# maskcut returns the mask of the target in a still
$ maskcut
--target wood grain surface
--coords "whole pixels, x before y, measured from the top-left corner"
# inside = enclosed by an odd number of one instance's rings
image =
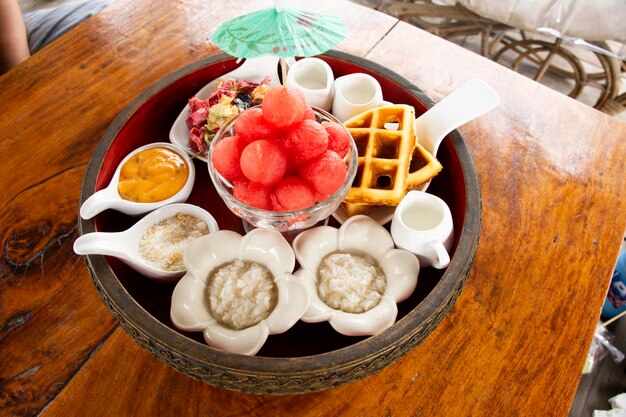
[[[460,128],[474,159],[480,180],[483,210],[482,233],[475,264],[454,309],[424,342],[404,358],[364,380],[320,393],[290,396],[257,396],[216,389],[177,372],[138,346],[116,323],[98,297],[83,259],[73,254],[81,179],[94,147],[113,118],[140,93],[166,75],[217,51],[207,39],[220,21],[260,6],[262,2],[241,2],[141,0],[118,1],[0,78],[0,174],[2,258],[0,280],[0,414],[21,416],[232,415],[395,415],[488,416],[567,415],[625,229],[626,125],[465,50],[395,19],[349,2],[297,2],[343,16],[349,28],[349,38],[336,48],[376,61],[414,82],[437,101],[471,78],[486,79],[502,97],[501,107]]]

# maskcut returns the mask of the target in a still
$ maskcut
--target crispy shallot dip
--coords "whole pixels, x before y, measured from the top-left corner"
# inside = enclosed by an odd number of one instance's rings
[[[208,304],[213,317],[222,325],[235,330],[241,330],[252,326],[267,318],[277,304],[278,293],[271,272],[264,266],[255,262],[234,260],[215,269],[209,279],[208,290]]]
[[[150,226],[142,236],[139,243],[141,255],[153,266],[164,271],[180,271],[184,270],[183,257],[184,252],[194,239],[205,235],[209,233],[209,229],[206,222],[194,216],[181,213],[176,213],[175,215]]]
[[[325,257],[322,261],[318,271],[318,293],[321,300],[331,308],[348,313],[363,313],[377,306],[387,286],[386,277],[375,260],[367,255],[360,255],[342,252],[334,252]]]

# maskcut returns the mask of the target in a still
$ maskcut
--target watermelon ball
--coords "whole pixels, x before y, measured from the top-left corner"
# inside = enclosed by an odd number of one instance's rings
[[[307,109],[305,113],[303,118],[305,119],[316,120],[316,115],[313,109],[309,106],[307,106]]]
[[[314,192],[305,180],[296,176],[286,176],[276,184],[270,197],[272,202],[273,210],[283,212],[303,209],[313,205],[315,202],[315,196]]]
[[[237,134],[229,137],[225,137],[214,145],[211,161],[215,169],[222,177],[231,182],[243,178],[243,173],[240,167],[240,161],[241,147]]]
[[[323,196],[329,196],[339,189],[346,179],[347,173],[347,167],[342,158],[335,151],[327,150],[323,154],[312,161],[300,167],[299,172],[302,178],[310,184],[314,191]]]
[[[295,163],[293,159],[288,157],[287,160],[287,165],[285,173],[285,176],[295,175],[299,175],[298,173],[300,166]],[[290,154],[285,150],[286,155]]]
[[[350,135],[343,125],[336,122],[323,122],[322,125],[327,132],[329,137],[328,148],[329,149],[336,152],[341,158],[345,157],[348,153],[350,149],[351,141]]]
[[[321,155],[327,150],[328,144],[328,134],[322,125],[318,122],[307,119],[287,131],[283,140],[283,144],[296,165],[301,165]]]
[[[271,193],[271,188],[255,182],[244,180],[234,182],[232,194],[237,200],[256,208],[266,210],[272,210],[272,205],[270,197]]]
[[[263,117],[271,124],[279,128],[284,128],[298,123],[303,120],[306,111],[308,107],[303,93],[296,88],[285,86],[279,86],[271,89],[266,93],[261,104]]]
[[[257,140],[247,145],[241,153],[240,162],[240,166],[241,170],[247,179],[261,184],[267,186],[271,186],[277,183],[284,176],[287,166],[287,157],[282,147],[277,143],[273,141],[262,139],[264,140]]]
[[[274,139],[277,135],[276,129],[268,123],[262,115],[262,111],[260,107],[254,107],[243,112],[235,119],[234,128],[236,133],[244,144],[248,144],[259,139]]]
[[[321,202],[326,200],[333,194],[325,194],[317,193],[317,191],[314,195],[314,198],[316,202]]]

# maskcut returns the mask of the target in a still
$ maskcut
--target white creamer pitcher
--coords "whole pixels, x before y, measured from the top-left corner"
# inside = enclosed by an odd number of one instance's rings
[[[449,250],[452,246],[454,238],[453,222],[451,212],[447,204],[437,196],[421,191],[409,191],[397,207],[392,220],[391,233],[397,247],[407,250],[416,254],[419,259],[421,267],[431,266],[438,269],[446,268],[450,262]]]
[[[308,104],[322,109],[326,111],[330,111],[335,93],[334,76],[331,68],[327,63],[320,59],[316,58],[305,58],[297,61],[289,67],[286,84],[299,89],[304,95]]]
[[[384,101],[381,87],[378,81],[373,77],[364,73],[354,73],[340,77],[335,80],[335,94],[332,106],[332,113],[339,121],[343,122],[358,114],[388,103]]]

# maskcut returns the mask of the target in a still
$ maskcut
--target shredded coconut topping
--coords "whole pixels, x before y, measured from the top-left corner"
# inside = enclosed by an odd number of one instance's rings
[[[170,217],[150,226],[142,236],[139,244],[140,254],[154,267],[164,271],[184,271],[183,256],[184,252],[193,240],[209,233],[208,225],[201,219],[191,215],[187,215],[179,212]]]
[[[321,300],[331,308],[349,313],[363,313],[378,305],[387,285],[386,277],[372,257],[365,255],[357,255],[348,253],[336,252],[327,256],[322,260],[318,273],[318,292]]]

